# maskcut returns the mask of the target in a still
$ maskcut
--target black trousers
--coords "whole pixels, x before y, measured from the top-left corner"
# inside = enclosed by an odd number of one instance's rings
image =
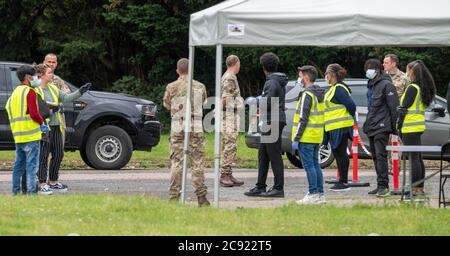
[[[59,177],[59,170],[64,154],[64,143],[62,138],[62,134],[59,126],[50,126],[49,141],[41,141],[40,150],[40,156],[38,174],[39,183],[47,183],[47,169],[49,174],[48,177],[50,181],[57,181]],[[48,168],[48,159],[50,152],[52,156],[50,161],[50,165]]]
[[[348,183],[348,175],[349,161],[349,157],[347,153],[347,149],[349,137],[349,133],[345,132],[344,132],[342,136],[342,140],[337,148],[332,150],[332,151],[337,163],[339,175],[339,182],[344,183]]]
[[[273,143],[262,143],[259,145],[258,158],[258,177],[256,187],[261,188],[266,188],[266,183],[268,172],[270,162],[272,169],[274,176],[274,188],[278,190],[284,190],[284,164],[282,159],[281,140],[281,135],[283,128],[285,124],[281,122],[280,126],[277,140]]]
[[[411,152],[403,155],[411,155],[410,164],[412,168],[412,181],[413,183],[422,179],[425,177],[425,168],[421,153],[419,152]],[[417,132],[419,133],[406,133],[402,134],[402,138],[404,146],[405,145],[421,145],[421,138],[422,132]],[[421,188],[425,187],[423,182],[416,186],[417,187]]]
[[[389,186],[388,162],[386,146],[387,146],[389,139],[389,133],[380,133],[373,136],[369,137],[370,145],[370,149],[374,163],[375,168],[377,176],[377,188],[388,188]]]

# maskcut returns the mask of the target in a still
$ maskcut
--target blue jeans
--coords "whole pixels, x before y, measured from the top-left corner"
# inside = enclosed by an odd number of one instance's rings
[[[13,171],[12,180],[13,186],[12,191],[15,195],[21,192],[20,185],[21,187],[21,180],[23,174],[26,174],[26,193],[36,193],[36,176],[38,168],[39,161],[40,141],[32,141],[34,142],[21,143],[15,144],[16,150],[16,160],[14,164]]]
[[[309,193],[312,194],[320,193],[324,193],[323,184],[323,176],[319,160],[319,152],[320,144],[304,143],[299,143],[299,150],[303,166],[306,172],[309,186]]]

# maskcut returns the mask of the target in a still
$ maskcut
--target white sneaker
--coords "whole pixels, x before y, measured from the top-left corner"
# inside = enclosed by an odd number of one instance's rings
[[[45,184],[46,185],[41,185],[39,190],[38,193],[38,194],[45,195],[51,195],[53,194],[53,190],[51,189],[49,185]]]
[[[317,199],[316,204],[325,204],[326,202],[325,196],[324,194],[320,194],[318,200]]]
[[[301,205],[311,204],[315,204],[319,199],[319,194],[313,194],[307,193],[304,198],[295,202],[298,204]]]

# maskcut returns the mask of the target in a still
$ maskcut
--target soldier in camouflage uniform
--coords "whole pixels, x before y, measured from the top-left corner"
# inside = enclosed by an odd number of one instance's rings
[[[227,71],[223,75],[221,80],[222,114],[222,148],[221,171],[220,184],[224,187],[242,186],[245,183],[236,179],[232,174],[232,167],[235,163],[237,150],[237,139],[239,131],[240,118],[239,113],[244,107],[236,75],[240,69],[240,61],[238,57],[234,55],[229,55],[226,60]]]
[[[399,98],[401,97],[405,89],[408,82],[407,75],[398,69],[398,65],[399,61],[397,56],[393,54],[387,54],[384,59],[383,64],[384,70],[385,70],[387,74],[389,74],[396,89]]]
[[[163,100],[163,104],[171,113],[170,153],[171,167],[170,190],[170,200],[179,200],[182,180],[183,157],[184,135],[184,120],[188,79],[188,59],[184,58],[177,62],[177,72],[179,76],[177,80],[167,85]],[[205,179],[204,174],[204,134],[202,125],[203,107],[207,98],[205,86],[200,82],[193,80],[192,87],[192,106],[190,138],[189,153],[192,170],[192,181],[198,200],[199,206],[205,206],[210,204],[206,197],[207,192],[207,188],[204,183]]]
[[[55,85],[66,94],[70,94],[72,92],[69,88],[61,78],[54,73],[58,63],[56,54],[50,53],[45,56],[43,64],[45,64],[50,67],[53,73],[52,83]],[[63,112],[60,112],[61,119],[62,133],[62,137],[63,145],[65,141],[65,137],[66,125],[65,116]]]
[[[408,83],[408,79],[406,74],[400,70],[398,68],[399,59],[398,58],[395,54],[387,54],[384,59],[383,62],[383,66],[386,73],[389,74],[395,87],[399,98],[401,98],[401,97],[405,90],[406,86]],[[392,169],[392,153],[390,150],[388,153],[388,162],[390,166],[390,169]],[[401,139],[397,136],[399,143],[398,145],[402,145]],[[398,152],[398,159],[401,159],[401,152]]]

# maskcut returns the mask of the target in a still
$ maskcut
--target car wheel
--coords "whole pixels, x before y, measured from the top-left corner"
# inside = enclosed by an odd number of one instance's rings
[[[320,162],[321,168],[326,168],[331,165],[331,164],[334,160],[334,157],[331,150],[331,145],[329,144],[327,145],[322,145],[321,144],[319,153],[320,155]],[[298,168],[303,168],[303,166],[301,162],[300,157],[296,155],[294,155],[288,152],[286,152],[287,157],[291,164]]]
[[[329,144],[325,145],[321,145],[320,148],[319,152],[320,156],[320,162],[321,168],[326,168],[330,166],[334,160],[334,156],[331,149],[331,145]]]
[[[87,165],[92,168],[94,168],[92,164],[90,163],[88,157],[87,159],[86,146],[85,146],[81,148],[80,151],[80,155],[82,159],[85,163]]]
[[[87,141],[86,148],[87,158],[95,169],[119,169],[125,166],[130,160],[132,153],[132,142],[130,137],[124,130],[119,127],[110,125],[106,125],[96,129],[92,132]]]
[[[291,164],[298,168],[303,168],[302,163],[300,159],[297,155],[294,155],[288,152],[286,152],[286,155]]]

